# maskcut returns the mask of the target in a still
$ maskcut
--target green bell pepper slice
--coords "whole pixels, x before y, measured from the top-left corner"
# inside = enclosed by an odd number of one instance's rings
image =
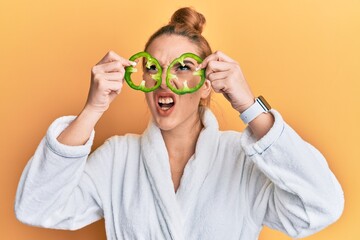
[[[175,78],[178,77],[170,72],[172,68],[175,64],[179,63],[182,65],[180,66],[185,66],[184,62],[185,58],[191,58],[195,60],[199,65],[203,61],[200,57],[195,54],[191,53],[184,53],[179,57],[173,60],[169,66],[166,73],[166,83],[170,90],[179,95],[182,95],[188,93],[192,93],[196,91],[204,84],[205,80],[205,69],[199,69],[192,74],[195,76],[199,76],[201,77],[201,81],[193,88],[189,88],[186,81],[185,80],[184,85],[182,89],[178,89],[173,87],[170,82],[170,80]]]
[[[150,92],[155,90],[156,89],[161,85],[161,81],[162,69],[158,61],[148,53],[146,52],[140,52],[135,54],[129,58],[130,61],[134,61],[139,58],[143,57],[147,59],[146,66],[144,67],[149,68],[153,65],[155,65],[158,71],[156,74],[152,74],[150,77],[156,81],[156,85],[153,87],[149,88],[145,87],[145,80],[144,80],[139,84],[141,85],[135,85],[132,80],[131,78],[131,74],[135,72],[137,72],[137,68],[133,67],[134,66],[129,66],[125,68],[125,75],[124,77],[126,81],[130,87],[136,90],[140,90],[144,92]]]

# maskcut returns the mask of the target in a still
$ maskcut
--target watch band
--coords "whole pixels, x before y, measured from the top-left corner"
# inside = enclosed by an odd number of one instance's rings
[[[258,116],[263,113],[264,113],[268,112],[271,108],[271,107],[267,102],[264,97],[260,96],[255,99],[255,103],[252,105],[242,113],[241,112],[240,117],[245,124],[247,124],[253,120]]]

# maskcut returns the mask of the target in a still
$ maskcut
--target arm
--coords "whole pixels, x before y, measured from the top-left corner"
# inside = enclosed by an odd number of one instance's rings
[[[248,181],[248,201],[250,205],[251,217],[258,227],[264,224],[287,233],[292,236],[300,237],[308,235],[323,228],[337,219],[341,215],[343,208],[343,195],[340,185],[330,170],[323,156],[312,146],[300,138],[282,119],[276,111],[272,109],[271,113],[263,113],[253,120],[246,129],[242,137],[241,144],[251,165],[245,174],[249,174]],[[215,92],[222,93],[231,104],[234,109],[241,113],[254,103],[254,96],[242,72],[238,63],[223,53],[218,51],[208,56],[201,64],[201,68],[206,68],[206,76]]]
[[[199,68],[206,68],[206,79],[209,80],[214,91],[218,93],[222,93],[226,99],[230,102],[233,108],[240,113],[244,111],[248,108],[255,102],[255,98],[242,72],[238,63],[228,56],[221,52],[218,51],[208,56],[200,65]],[[268,113],[263,113],[249,123],[249,126],[252,130],[256,138],[259,139],[265,135],[273,125],[274,121],[272,114]]]
[[[85,107],[79,115],[70,123],[68,127],[61,132],[57,139],[62,144],[70,146],[79,146],[84,144],[88,141],[95,126],[98,121],[102,115],[102,113],[99,113]]]
[[[329,168],[325,159],[321,153],[311,145],[303,140],[294,130],[283,121],[279,113],[272,109],[271,112],[275,118],[275,122],[273,126],[265,136],[259,140],[253,135],[252,129],[248,128],[245,130],[241,140],[241,144],[246,153],[247,157],[254,166],[249,174],[248,189],[248,201],[250,205],[251,217],[257,225],[264,224],[284,232],[293,237],[304,237],[322,229],[337,220],[340,216],[343,210],[344,199],[342,190],[340,185]]]
[[[258,116],[248,124],[254,136],[257,140],[261,139],[262,137],[266,135],[266,133],[270,130],[274,123],[274,118],[273,114],[269,113],[263,113]],[[239,109],[239,113],[241,113],[244,111],[254,103],[256,101],[252,101],[250,102],[251,104],[250,105],[246,105]]]
[[[91,176],[86,173],[85,166],[91,147],[94,136],[94,132],[92,132],[88,141],[83,146],[70,146],[64,145],[56,140],[57,135],[75,118],[70,116],[57,119],[49,128],[45,137],[41,142],[34,155],[28,163],[23,173],[17,190],[15,206],[15,212],[18,219],[27,224],[43,227],[65,229],[77,229],[101,218],[102,216],[101,201],[98,191],[92,181]],[[107,151],[105,145],[92,154],[93,158],[107,158]],[[97,159],[100,161],[104,159]]]
[[[16,196],[15,209],[16,215],[19,220],[27,224],[46,227],[66,229],[77,229],[102,217],[101,201],[99,192],[94,183],[91,174],[87,173],[86,168],[93,162],[101,162],[111,158],[111,149],[108,142],[92,154],[88,159],[94,135],[94,125],[108,108],[110,104],[121,91],[125,66],[132,64],[111,51],[92,69],[90,90],[85,107],[78,117],[65,117],[57,119],[50,127],[45,137],[41,142],[32,158],[27,165],[20,180]]]
[[[109,107],[110,104],[121,91],[122,87],[125,69],[126,66],[134,65],[135,63],[121,57],[112,51],[110,51],[105,55],[101,61],[92,68],[91,75],[91,83],[87,101],[83,110],[75,120],[71,122],[69,126],[58,136],[57,140],[63,144],[73,146],[82,145],[87,141],[96,124],[103,114]]]

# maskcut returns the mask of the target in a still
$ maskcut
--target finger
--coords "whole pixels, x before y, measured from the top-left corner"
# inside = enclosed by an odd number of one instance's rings
[[[231,58],[222,52],[220,51],[216,51],[216,52],[210,55],[206,58],[205,58],[203,62],[201,63],[199,68],[206,68],[209,63],[209,62],[213,61],[230,62],[234,63],[237,61],[235,61]]]
[[[105,72],[123,72],[125,71],[123,63],[120,61],[117,60],[112,62],[102,64],[100,65],[96,65],[93,67],[93,71],[94,73]]]
[[[123,85],[122,81],[118,82],[120,81],[107,81],[106,84],[106,88],[109,92],[113,91],[114,92],[119,92],[121,89]]]
[[[206,78],[207,79],[211,81],[222,80],[229,76],[229,72],[227,71],[223,71],[221,72],[210,72]]]
[[[226,92],[227,87],[226,86],[225,81],[221,80],[215,80],[217,81],[212,81],[211,83],[213,90],[217,93],[222,93]]]
[[[121,57],[113,51],[111,49],[97,64],[97,65],[100,64],[109,62],[119,60],[121,60]]]
[[[99,78],[110,81],[122,81],[122,80],[124,76],[124,74],[120,72],[113,72],[109,73],[100,73],[96,76]]]
[[[132,65],[134,66],[137,64],[133,62],[120,56],[113,51],[112,50],[108,52],[96,65],[99,65],[105,63],[116,61],[120,61],[124,66],[128,66]]]
[[[216,51],[214,54],[217,56],[218,56],[218,61],[223,61],[227,62],[236,63],[236,61],[231,58],[224,53],[220,51]]]
[[[224,62],[214,61],[210,61],[207,66],[206,71],[206,76],[213,72],[228,71],[232,68],[233,64],[232,63]]]

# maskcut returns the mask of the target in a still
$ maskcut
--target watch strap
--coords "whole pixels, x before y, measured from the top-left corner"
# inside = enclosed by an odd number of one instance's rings
[[[253,104],[247,109],[242,113],[241,112],[240,117],[245,124],[247,124],[253,120],[258,116],[263,113],[264,113],[268,112],[271,108],[270,106],[262,96],[260,96],[256,98],[254,104]]]

